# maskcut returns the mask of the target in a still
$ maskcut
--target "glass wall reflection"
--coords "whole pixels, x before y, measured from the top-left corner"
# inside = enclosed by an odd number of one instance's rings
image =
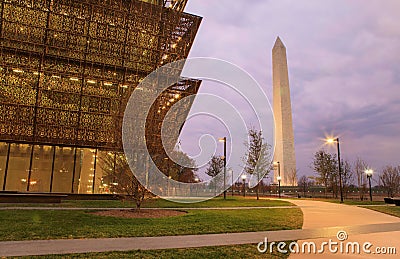
[[[33,150],[31,169],[31,175],[29,180],[29,173],[32,145],[24,144],[10,144],[10,153],[7,174],[6,173],[6,166],[8,147],[8,143],[0,142],[0,190],[3,190],[4,178],[6,182],[4,190],[26,192],[28,183],[30,180],[29,192],[96,194],[111,193],[111,186],[114,180],[113,169],[114,171],[115,152],[101,151],[95,149],[85,148],[79,148],[67,147],[58,147],[42,145],[34,145]]]
[[[6,143],[0,143],[0,190],[3,190],[4,180],[6,165],[7,152],[8,148],[8,144]]]
[[[32,163],[32,171],[30,181],[30,192],[50,192],[51,182],[52,169],[53,155],[53,151],[54,147],[48,146],[42,146],[34,145],[34,151]]]
[[[80,151],[79,162],[81,166],[79,184],[78,193],[81,194],[89,194],[94,193],[93,186],[95,179],[95,164],[96,150],[94,149],[81,149]]]
[[[6,186],[6,190],[15,191],[27,191],[28,174],[30,161],[31,149],[32,146],[27,144],[10,144],[10,155],[7,175]]]
[[[53,177],[52,192],[70,193],[72,189],[72,179],[74,160],[74,155],[75,149],[70,147],[56,147],[54,166]]]
[[[114,172],[115,153],[107,151],[99,151],[98,153],[96,165],[96,179],[97,177],[96,184],[95,189],[96,189],[98,193],[111,193],[111,186],[109,186],[113,183],[114,177],[113,170]]]

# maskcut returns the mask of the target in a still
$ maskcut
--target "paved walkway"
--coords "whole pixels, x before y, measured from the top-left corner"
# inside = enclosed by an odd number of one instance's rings
[[[361,225],[379,226],[381,224],[388,226],[392,225],[394,226],[400,223],[400,218],[384,214],[360,207],[325,202],[302,200],[291,200],[291,202],[301,207],[303,212],[303,229],[311,229],[338,226],[352,226],[356,228]],[[329,248],[325,247],[325,252],[322,254],[291,254],[290,259],[315,258],[399,258],[400,250],[400,231],[396,228],[379,231],[372,231],[369,233],[364,233],[349,232],[344,228],[347,231],[348,239],[341,242],[344,244],[343,253],[338,252],[336,254],[329,252]],[[349,248],[350,254],[346,254],[346,245],[350,242],[358,242],[361,246],[361,254],[353,254]],[[384,248],[391,247],[395,247],[397,251],[397,255],[378,255],[374,249],[378,247]],[[328,242],[330,239],[311,239],[299,241],[300,248],[304,242],[315,242],[317,245],[317,250],[319,250],[323,242]],[[362,251],[362,246],[366,242],[370,242],[373,246],[370,248],[371,254],[367,254]],[[340,243],[336,237],[331,240]],[[333,251],[335,250],[333,246]]]
[[[115,251],[164,249],[173,248],[182,248],[259,243],[267,238],[269,242],[291,240],[301,240],[300,245],[305,241],[325,242],[330,239],[337,241],[336,234],[340,231],[346,231],[349,237],[348,241],[370,242],[377,246],[398,246],[400,254],[400,219],[359,207],[324,202],[301,200],[293,200],[292,202],[301,207],[304,215],[304,222],[303,229],[297,230],[274,231],[221,234],[154,237],[122,238],[92,239],[16,241],[0,242],[0,256],[12,256],[58,254]],[[313,255],[308,254],[304,255],[292,254],[290,258],[312,258]],[[332,258],[349,258],[348,255],[337,254]],[[325,253],[322,257],[319,253],[319,258],[329,258],[333,255]],[[397,256],[391,257],[387,255],[381,258],[397,258]],[[375,254],[368,257],[366,258],[376,258]],[[258,253],[255,246],[255,253]],[[356,258],[365,258],[360,256]]]
[[[175,208],[142,208],[142,210],[157,210],[161,209],[166,210],[239,210],[262,209],[288,209],[299,208],[296,206],[266,206],[264,207],[215,207],[207,208],[209,207],[195,208],[187,207]],[[73,208],[69,207],[0,207],[0,210],[132,210],[132,208],[108,208],[84,207],[80,208],[74,207]]]
[[[98,252],[114,251],[145,250],[199,247],[229,245],[252,244],[262,242],[267,237],[269,242],[275,241],[296,240],[311,238],[331,238],[335,237],[338,231],[343,229],[352,234],[373,233],[385,232],[394,229],[400,232],[400,223],[388,224],[366,225],[354,227],[337,227],[310,229],[287,230],[281,231],[250,232],[242,233],[219,234],[197,235],[174,236],[152,237],[122,238],[84,239],[45,240],[23,241],[14,241],[0,242],[0,256],[16,256],[35,255],[58,254]],[[253,253],[257,253],[256,246]]]

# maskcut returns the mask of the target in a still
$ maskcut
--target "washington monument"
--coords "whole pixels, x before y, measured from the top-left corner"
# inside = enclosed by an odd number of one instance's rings
[[[281,179],[280,184],[284,186],[297,185],[296,174],[296,164],[294,142],[294,137],[292,119],[292,114],[289,83],[286,49],[280,38],[278,36],[272,51],[273,77],[273,111],[275,119],[275,133],[274,174],[274,182],[278,184],[278,174],[280,174]]]

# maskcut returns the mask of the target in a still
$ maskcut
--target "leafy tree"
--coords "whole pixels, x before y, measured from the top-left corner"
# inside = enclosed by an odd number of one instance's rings
[[[191,158],[185,153],[181,151],[175,151],[175,150],[170,153],[171,157],[174,161],[170,159],[164,159],[163,163],[166,168],[165,173],[166,171],[171,178],[176,180],[180,182],[189,183],[194,183],[197,176],[198,169],[195,161]],[[181,166],[185,164],[187,166]]]
[[[220,157],[215,155],[213,156],[212,156],[210,161],[208,162],[208,166],[205,173],[210,176],[213,177],[212,181],[209,183],[214,187],[215,193],[217,189],[217,187],[223,180],[223,175],[219,173],[221,173],[223,171],[224,167],[224,160]]]
[[[380,179],[382,183],[383,187],[386,191],[389,197],[394,197],[395,194],[399,191],[400,183],[400,166],[394,167],[390,166],[386,166],[383,170],[380,176]]]
[[[335,155],[332,155],[324,150],[320,150],[315,153],[311,168],[317,173],[316,179],[317,183],[322,184],[325,188],[325,196],[327,195],[327,191],[330,186],[334,193],[337,185],[337,160]]]
[[[272,168],[271,159],[271,147],[265,140],[262,135],[262,131],[258,131],[257,129],[250,129],[248,133],[250,139],[249,143],[245,141],[245,144],[247,151],[243,159],[245,172],[250,175],[256,175],[257,179],[257,184],[256,188],[257,200],[259,199],[259,192],[260,182],[263,176],[269,174]]]

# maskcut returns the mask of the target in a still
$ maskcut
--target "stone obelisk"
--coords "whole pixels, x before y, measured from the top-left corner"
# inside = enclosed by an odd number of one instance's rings
[[[292,114],[289,81],[286,48],[278,36],[272,51],[273,75],[273,109],[275,120],[275,147],[274,160],[275,164],[274,169],[274,182],[278,184],[278,161],[281,180],[281,185],[286,186],[297,185],[296,172],[296,165],[294,141],[294,136],[292,120]]]

